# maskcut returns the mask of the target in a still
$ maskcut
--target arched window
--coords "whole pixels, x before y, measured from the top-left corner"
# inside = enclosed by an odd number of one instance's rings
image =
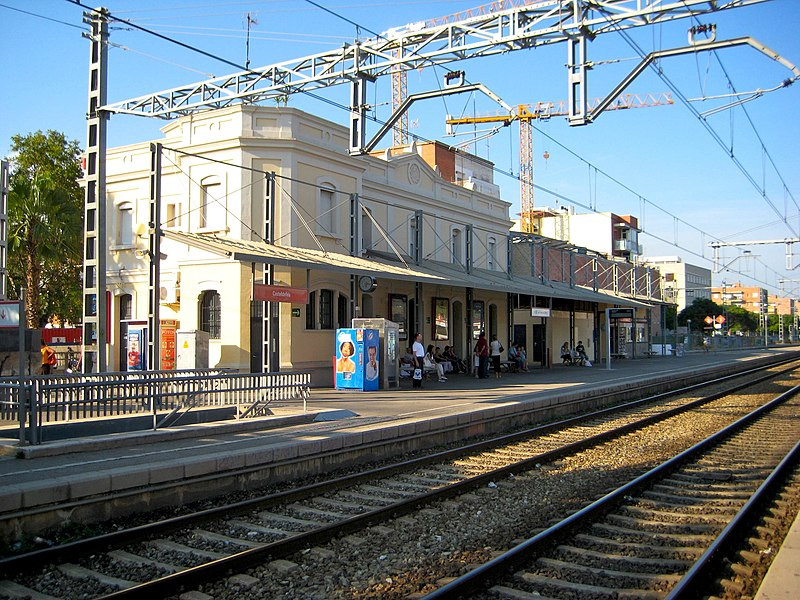
[[[462,264],[462,238],[460,229],[454,228],[452,231],[452,243],[451,247],[452,257],[452,264]]]
[[[132,320],[132,294],[124,294],[119,296],[119,321],[125,321]]]
[[[334,315],[333,311],[334,301],[334,291],[329,289],[321,289],[319,295],[319,329],[334,329],[334,323],[333,319]]]
[[[487,270],[494,270],[496,261],[496,242],[495,238],[491,237],[488,239],[487,250]]]
[[[199,325],[200,330],[207,332],[211,339],[219,339],[221,331],[221,302],[219,293],[213,290],[203,291],[200,297],[200,303],[199,310],[200,314]]]
[[[209,176],[200,181],[200,194],[198,218],[198,228],[205,228],[224,229],[226,221],[225,214],[225,201],[220,180],[217,176]]]
[[[117,222],[117,229],[116,242],[118,245],[127,246],[133,245],[133,220],[134,216],[133,211],[133,205],[130,201],[118,205]]]
[[[349,298],[343,294],[339,294],[337,302],[337,319],[339,328],[345,328],[350,327],[350,319],[348,318],[349,312]]]
[[[372,213],[369,209],[363,209],[361,221],[361,231],[362,243],[361,247],[363,252],[368,252],[373,249],[373,225],[371,217]]]
[[[335,187],[330,183],[324,182],[318,190],[317,232],[321,235],[326,236],[331,236],[337,233],[338,229],[337,224],[337,197]]]
[[[498,313],[498,307],[494,304],[489,304],[489,315],[488,336],[499,335],[498,326],[499,326]]]

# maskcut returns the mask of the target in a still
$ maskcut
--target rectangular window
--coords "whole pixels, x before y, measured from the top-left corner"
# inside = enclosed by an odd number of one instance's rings
[[[412,258],[416,258],[417,231],[416,223],[416,219],[413,217],[409,223],[409,256]]]
[[[490,239],[488,243],[487,262],[487,266],[488,270],[494,270],[495,263],[496,259],[496,242],[494,239]]]
[[[316,299],[316,292],[313,291],[309,293],[308,302],[306,306],[306,329],[315,329],[316,327],[315,315]]]
[[[176,228],[180,226],[180,204],[174,203],[168,203],[166,207],[166,216],[164,224],[164,228]]]
[[[334,329],[333,318],[333,298],[334,294],[332,290],[320,290],[319,305],[319,319],[320,329]]]

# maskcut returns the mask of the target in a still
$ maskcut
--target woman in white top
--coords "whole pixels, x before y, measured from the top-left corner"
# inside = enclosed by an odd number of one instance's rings
[[[490,344],[490,355],[493,363],[493,367],[495,374],[495,378],[501,378],[501,373],[500,363],[501,361],[501,353],[505,350],[497,338],[497,334],[493,334],[491,343]]]
[[[425,368],[435,368],[440,382],[448,380],[444,375],[444,374],[442,365],[435,360],[434,355],[434,348],[432,344],[427,346],[427,351],[424,357]]]
[[[420,380],[412,376],[412,386],[415,388],[422,388],[422,378],[424,363],[424,347],[422,344],[422,334],[418,332],[415,336],[415,340],[412,346],[412,351],[415,362],[415,370],[420,369]]]

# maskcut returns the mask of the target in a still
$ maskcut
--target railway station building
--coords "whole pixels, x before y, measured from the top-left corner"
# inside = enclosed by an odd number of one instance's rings
[[[162,128],[161,195],[160,318],[165,327],[208,333],[208,366],[246,371],[263,369],[312,371],[314,386],[331,386],[335,329],[350,326],[354,317],[383,317],[399,324],[401,353],[421,331],[425,345],[452,346],[461,357],[469,357],[478,333],[496,334],[506,348],[514,341],[525,345],[531,363],[543,365],[557,361],[561,343],[583,341],[592,359],[603,359],[606,307],[633,308],[632,318],[613,321],[612,351],[633,356],[645,354],[662,305],[660,276],[655,269],[596,254],[542,236],[511,231],[510,203],[502,199],[489,161],[432,141],[358,156],[348,154],[348,128],[294,108],[239,105],[182,117]],[[147,323],[149,288],[150,141],[107,150],[107,284],[109,291],[109,368],[127,370],[127,340],[130,327]],[[284,288],[286,302],[272,302],[269,318],[254,294],[258,284],[266,280],[271,288]],[[262,336],[263,327],[273,327],[272,363],[267,364]]]

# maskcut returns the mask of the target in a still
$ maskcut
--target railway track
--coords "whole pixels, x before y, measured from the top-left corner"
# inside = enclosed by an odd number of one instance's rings
[[[724,560],[741,544],[754,519],[764,516],[759,506],[775,496],[774,488],[792,495],[800,486],[800,404],[796,399],[798,386],[752,413],[498,557],[425,597],[430,600],[461,598],[503,598],[511,600],[588,597],[595,599],[638,598],[653,600],[709,596],[721,590],[742,593],[745,585],[717,577]],[[740,561],[730,568],[731,573],[752,578],[762,557],[755,551],[741,550]]]
[[[365,469],[387,461],[396,462],[399,453],[417,454],[437,451],[468,438],[488,437],[531,425],[659,393],[672,392],[691,383],[708,386],[708,373],[692,373],[682,386],[679,377],[616,386],[595,394],[567,392],[567,397],[554,402],[527,402],[525,394],[509,396],[514,403],[513,411],[489,409],[472,413],[469,421],[437,419],[426,428],[420,423],[412,428],[401,428],[393,425],[391,418],[369,420],[374,429],[386,428],[386,435],[366,442],[362,437],[363,422],[354,423],[352,431],[344,422],[317,423],[301,427],[305,435],[316,436],[328,444],[298,441],[296,455],[278,455],[284,448],[277,446],[275,455],[257,444],[257,437],[272,437],[263,430],[251,440],[241,438],[234,443],[232,460],[215,464],[211,453],[192,454],[184,450],[164,462],[166,477],[159,473],[153,478],[149,465],[156,465],[158,455],[171,451],[166,448],[155,448],[152,455],[146,449],[119,457],[130,469],[118,476],[119,465],[114,456],[97,462],[98,472],[107,472],[112,479],[111,491],[98,492],[84,485],[55,488],[52,494],[25,492],[30,502],[0,512],[0,541],[12,544],[19,540],[32,540],[36,536],[59,543],[58,531],[91,528],[96,532],[108,530],[105,524],[116,519],[131,521],[129,515],[144,514],[164,507],[162,518],[195,509],[189,503],[219,504],[227,496],[241,499],[255,496],[252,490],[260,488],[277,491],[296,484],[299,479],[318,479],[358,468]],[[779,366],[798,359],[799,352],[790,352],[777,359],[768,356],[757,359],[750,365],[727,366],[717,377],[753,377],[756,370]],[[58,468],[37,470],[36,477],[46,479],[65,476]],[[41,543],[29,544],[22,544],[28,549]],[[14,480],[0,477],[2,483]],[[134,515],[133,522],[144,522]]]
[[[62,547],[0,561],[0,573],[8,579],[0,585],[0,595],[7,597],[36,597],[31,590],[45,597],[161,597],[204,580],[212,580],[325,543],[333,538],[358,532],[404,514],[411,513],[443,498],[455,497],[508,476],[625,435],[691,411],[711,411],[717,414],[732,409],[721,391],[708,398],[660,400],[657,406],[649,399],[548,425],[459,449],[301,489],[128,530]],[[756,402],[751,398],[731,412],[729,421]],[[49,565],[33,573],[31,565]]]

